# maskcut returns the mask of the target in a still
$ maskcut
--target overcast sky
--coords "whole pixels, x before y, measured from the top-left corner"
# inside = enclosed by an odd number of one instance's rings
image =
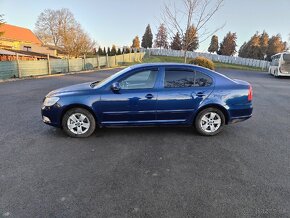
[[[51,0],[47,1],[19,0],[0,0],[0,14],[4,14],[5,21],[10,24],[29,28],[33,30],[38,16],[45,8],[54,9],[67,8],[72,11],[76,19],[97,43],[102,46],[110,46],[115,43],[118,46],[131,45],[133,37],[137,35],[141,38],[145,30],[147,24],[150,24],[154,35],[156,34],[156,30],[159,23],[159,19],[164,2],[169,2],[170,0],[87,0],[80,1],[74,0]],[[224,5],[215,16],[213,20],[208,24],[207,29],[213,30],[225,23],[225,27],[217,33],[220,41],[228,31],[237,32],[239,46],[256,32],[265,30],[271,35],[280,33],[284,41],[288,41],[290,30],[289,14],[290,4],[290,0],[225,0]],[[199,51],[207,50],[210,39],[200,45]],[[172,1],[179,5],[183,2],[180,0]]]

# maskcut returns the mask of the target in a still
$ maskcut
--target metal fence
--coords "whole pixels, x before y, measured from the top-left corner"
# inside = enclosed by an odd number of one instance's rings
[[[34,76],[48,75],[53,74],[72,72],[88,70],[98,69],[102,67],[113,67],[121,65],[125,63],[132,62],[141,62],[143,58],[145,53],[141,52],[139,53],[135,52],[131,53],[113,56],[101,56],[94,58],[65,59],[54,59],[31,61],[20,61],[22,60],[14,61],[0,61],[0,79],[19,78]]]
[[[270,62],[262,60],[244,58],[231,56],[227,56],[214,54],[206,53],[199,52],[187,51],[187,57],[190,58],[194,58],[200,56],[202,56],[212,60],[216,62],[227,63],[241,65],[255,67],[264,69],[268,69],[270,65]],[[150,55],[164,56],[183,57],[184,57],[184,51],[167,49],[148,49],[146,52]]]

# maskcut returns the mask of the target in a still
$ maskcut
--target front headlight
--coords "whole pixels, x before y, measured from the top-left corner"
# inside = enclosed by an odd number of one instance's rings
[[[48,107],[54,105],[56,102],[57,104],[57,101],[61,98],[57,97],[46,97],[43,103],[43,106],[47,106]]]

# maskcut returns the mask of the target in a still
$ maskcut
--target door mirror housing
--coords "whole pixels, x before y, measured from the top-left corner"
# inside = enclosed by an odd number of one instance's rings
[[[114,82],[113,84],[112,82],[111,89],[113,92],[117,92],[121,90],[121,88],[119,82]]]

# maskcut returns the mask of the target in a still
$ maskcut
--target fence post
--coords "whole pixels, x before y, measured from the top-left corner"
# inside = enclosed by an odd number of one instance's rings
[[[123,49],[123,66],[125,62],[125,53]]]
[[[130,48],[129,57],[129,64],[131,61],[131,50]]]
[[[83,69],[86,71],[86,54],[84,54],[83,59],[84,59],[83,63],[84,63]]]
[[[19,56],[17,52],[16,54],[17,68],[18,74],[18,78],[22,78],[22,76],[19,62]]]
[[[51,75],[51,69],[50,60],[50,56],[51,55],[47,54],[47,63],[48,71],[48,75]]]
[[[107,53],[106,56],[106,67],[109,68],[109,58]]]
[[[117,66],[117,57],[115,53],[115,66]]]
[[[137,49],[135,50],[134,48],[134,62],[138,61],[136,60],[137,56]]]
[[[68,72],[70,72],[69,59],[70,58],[67,58],[68,70]]]
[[[99,54],[97,54],[97,68],[100,69],[100,63],[99,58]]]

